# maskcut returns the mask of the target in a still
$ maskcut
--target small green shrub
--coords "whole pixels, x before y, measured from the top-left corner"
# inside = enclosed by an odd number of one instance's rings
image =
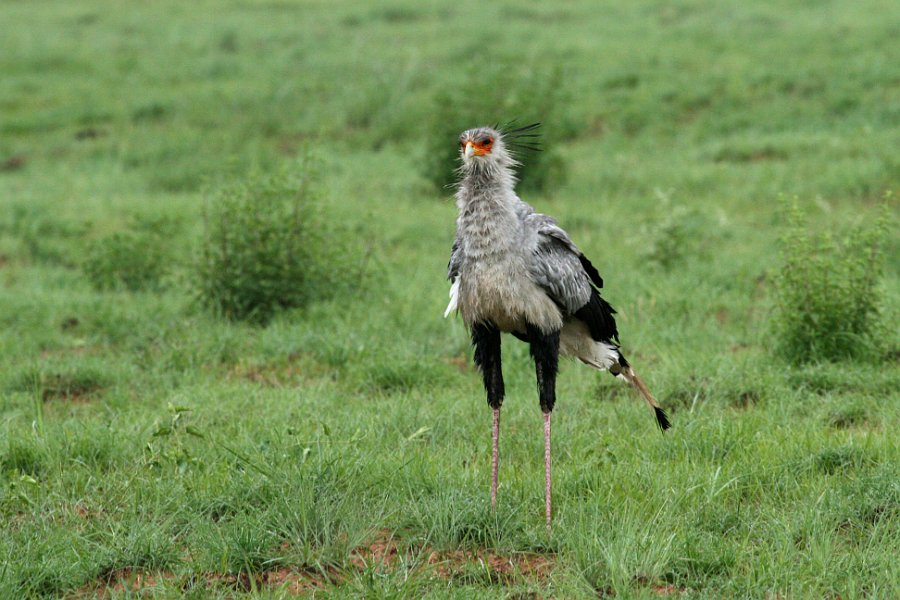
[[[513,121],[519,125],[535,122],[542,122],[541,151],[521,150],[515,156],[522,164],[518,171],[520,190],[543,192],[553,189],[565,180],[566,173],[565,164],[556,147],[556,141],[575,135],[577,128],[563,116],[564,96],[563,79],[561,70],[524,70],[502,62],[494,65],[480,64],[470,70],[464,82],[455,82],[436,94],[433,101],[432,120],[428,130],[425,159],[421,162],[423,174],[440,192],[456,181],[455,172],[459,164],[458,136],[464,130],[479,126],[502,125]]]
[[[664,271],[669,272],[686,262],[689,258],[702,256],[711,240],[709,232],[712,228],[704,214],[699,210],[680,207],[667,207],[662,218],[649,229],[646,238],[647,244],[643,254],[647,261],[658,266]]]
[[[778,350],[787,359],[795,364],[823,360],[836,360],[876,355],[880,344],[882,291],[880,285],[883,269],[883,249],[887,226],[886,218],[882,218],[872,227],[855,227],[842,240],[829,233],[811,233],[800,210],[795,204],[789,211],[787,232],[782,241],[782,267],[775,280],[776,287],[777,311],[774,322]]]
[[[358,284],[364,272],[365,254],[359,236],[330,220],[316,190],[316,169],[307,157],[301,160],[298,170],[270,175],[256,175],[241,183],[232,184],[220,190],[206,211],[206,230],[195,280],[201,303],[227,318],[265,323],[279,310],[306,306],[310,302],[350,292],[351,284]]]
[[[154,233],[138,231],[118,232],[93,242],[88,249],[87,256],[82,265],[82,269],[90,282],[97,290],[124,289],[132,291],[160,289],[167,267],[167,258],[165,254],[163,240]]]

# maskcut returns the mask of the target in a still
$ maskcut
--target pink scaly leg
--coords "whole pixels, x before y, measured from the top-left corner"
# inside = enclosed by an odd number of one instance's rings
[[[499,450],[499,437],[500,415],[500,409],[496,407],[493,411],[492,436],[492,473],[491,496],[491,509],[494,510],[496,506],[496,500],[498,484]]]
[[[551,471],[551,413],[547,411],[544,415],[544,433],[545,451],[544,455],[545,465],[545,496],[546,524],[548,531],[551,529]]]

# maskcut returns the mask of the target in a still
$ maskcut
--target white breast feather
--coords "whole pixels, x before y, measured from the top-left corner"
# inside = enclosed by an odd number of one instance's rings
[[[449,316],[451,312],[457,310],[458,306],[459,278],[458,277],[454,279],[449,292],[450,301],[445,311],[444,316],[445,318]]]

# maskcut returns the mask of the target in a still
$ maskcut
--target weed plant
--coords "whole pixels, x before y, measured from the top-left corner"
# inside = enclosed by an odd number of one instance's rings
[[[781,251],[782,265],[776,281],[777,314],[775,320],[778,349],[785,358],[794,364],[877,356],[882,344],[881,308],[883,303],[881,280],[884,267],[883,249],[887,230],[886,214],[875,224],[867,227],[857,226],[841,237],[831,232],[813,233],[803,213],[795,203],[788,211],[787,230],[783,238]]]
[[[199,298],[203,304],[229,319],[266,323],[278,310],[303,307],[314,301],[349,292],[351,285],[362,278],[364,259],[363,247],[348,231],[330,222],[317,188],[317,169],[308,157],[300,161],[296,170],[279,172],[273,175],[257,174],[222,188],[210,203],[205,221],[206,230],[196,276]]]
[[[126,231],[113,234],[96,241],[90,245],[82,267],[87,278],[96,290],[124,289],[134,291],[159,289],[166,272],[166,257],[162,239],[153,233]]]
[[[648,262],[657,266],[664,271],[670,272],[683,265],[688,259],[703,256],[709,240],[714,236],[711,232],[711,224],[702,212],[678,207],[669,207],[668,202],[664,205],[666,209],[658,223],[651,227],[648,232],[648,244],[643,253]]]

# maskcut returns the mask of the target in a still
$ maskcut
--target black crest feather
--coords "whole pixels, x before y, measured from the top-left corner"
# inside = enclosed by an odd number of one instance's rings
[[[513,150],[525,150],[533,152],[537,152],[542,150],[540,143],[541,139],[541,135],[538,130],[541,126],[540,122],[531,123],[526,125],[518,126],[514,120],[504,124],[495,126],[495,128],[502,134],[503,139],[507,146]]]

